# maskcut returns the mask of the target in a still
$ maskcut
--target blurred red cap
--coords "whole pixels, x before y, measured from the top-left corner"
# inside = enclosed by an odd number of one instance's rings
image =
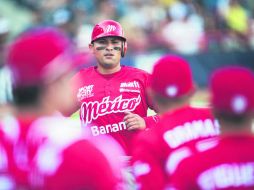
[[[18,36],[18,38],[13,41],[8,50],[7,55],[7,63],[13,72],[14,82],[16,86],[25,86],[34,85],[50,79],[56,78],[71,68],[71,43],[69,38],[55,28],[44,28],[38,28],[27,31]]]
[[[159,59],[155,64],[152,72],[151,81],[151,88],[157,93],[165,97],[172,98],[180,97],[186,95],[190,92],[194,90],[194,84],[192,78],[192,74],[191,70],[187,61],[182,58],[178,56],[172,55],[166,55]]]
[[[211,98],[211,102],[213,105],[214,109],[221,112],[228,113],[236,115],[241,115],[254,110],[254,78],[253,74],[249,69],[240,67],[226,67],[221,69],[216,70],[213,74],[210,81]]]

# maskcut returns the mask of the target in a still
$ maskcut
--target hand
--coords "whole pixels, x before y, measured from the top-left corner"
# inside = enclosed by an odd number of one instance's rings
[[[144,119],[137,114],[134,114],[130,112],[125,112],[126,115],[125,115],[124,119],[123,119],[126,125],[128,131],[129,130],[138,130],[138,129],[142,130],[146,128],[146,124]]]

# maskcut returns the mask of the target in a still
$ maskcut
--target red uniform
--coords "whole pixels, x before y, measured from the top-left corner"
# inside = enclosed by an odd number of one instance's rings
[[[193,141],[213,137],[219,133],[219,128],[217,123],[211,113],[210,109],[206,108],[196,108],[187,106],[167,113],[161,118],[157,126],[150,131],[146,131],[142,133],[136,138],[134,142],[135,144],[133,152],[133,161],[134,173],[140,188],[141,189],[146,189],[153,190],[163,189],[167,179],[167,159],[170,154],[174,150],[191,141]]]
[[[92,143],[87,140],[84,140],[84,135],[78,123],[61,117],[42,117],[37,119],[31,118],[21,119],[17,120],[13,118],[2,124],[1,128],[3,136],[3,140],[7,145],[11,145],[8,150],[8,163],[9,167],[8,171],[13,177],[15,182],[12,189],[16,189],[20,188],[53,190],[58,189],[64,190],[85,189],[116,189],[119,181],[105,155]],[[11,126],[12,130],[11,132],[7,129]]]
[[[122,66],[120,71],[109,75],[103,75],[99,73],[95,67],[82,70],[77,74],[74,77],[72,81],[72,86],[74,86],[74,92],[80,105],[80,118],[83,124],[85,125],[89,124],[93,136],[108,134],[112,135],[124,148],[128,153],[131,140],[136,132],[128,131],[123,120],[126,111],[140,115],[141,117],[145,117],[146,124],[148,127],[156,122],[156,118],[152,117],[146,117],[147,113],[148,107],[152,108],[152,105],[147,98],[145,90],[149,84],[149,74],[139,69],[126,66]]]
[[[241,190],[249,190],[254,189],[254,155],[253,151],[254,145],[254,137],[250,135],[232,135],[225,135],[220,138],[219,137],[203,142],[199,142],[196,147],[202,153],[195,154],[180,161],[171,178],[172,189],[187,190],[187,189],[198,190]],[[185,152],[189,149],[187,146]]]
[[[95,146],[89,140],[85,140],[85,134],[78,121],[71,120],[58,115],[50,115],[58,110],[63,111],[69,110],[72,103],[69,85],[69,76],[75,67],[73,64],[73,50],[69,40],[66,36],[55,29],[42,27],[32,29],[19,35],[13,42],[8,50],[7,57],[7,62],[13,72],[14,85],[13,85],[15,112],[18,116],[16,117],[8,118],[1,123],[0,131],[3,136],[0,140],[8,146],[7,159],[0,157],[0,166],[8,162],[8,173],[13,177],[15,184],[12,183],[12,187],[6,187],[7,182],[11,185],[10,180],[5,179],[5,186],[2,178],[0,176],[0,189],[11,189],[54,190],[109,189],[113,190],[117,188],[118,177],[115,172],[106,156]]]

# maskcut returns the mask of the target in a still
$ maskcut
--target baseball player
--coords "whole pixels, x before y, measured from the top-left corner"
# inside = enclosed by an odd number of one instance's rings
[[[171,152],[189,142],[208,138],[215,136],[219,133],[219,128],[209,108],[207,107],[194,107],[190,105],[190,96],[194,93],[195,87],[192,77],[191,71],[187,61],[178,56],[172,55],[165,55],[156,62],[152,72],[151,83],[151,87],[149,90],[149,94],[154,101],[156,107],[161,115],[160,120],[156,127],[149,131],[145,131],[139,134],[135,139],[132,153],[133,157],[132,163],[134,172],[139,189],[146,190],[155,190],[164,189],[168,181],[167,172],[166,173],[168,167],[174,167],[175,162],[170,165],[167,164],[167,159]]]
[[[176,163],[174,170],[169,170],[172,176],[171,181],[172,188],[181,190],[185,189],[206,190],[233,190],[247,190],[254,189],[254,155],[253,151],[254,145],[254,138],[251,130],[254,107],[254,89],[253,85],[254,81],[253,72],[247,68],[237,67],[229,67],[216,70],[212,77],[210,82],[211,100],[213,107],[214,114],[218,119],[221,129],[221,135],[206,141],[201,141],[196,144],[196,152],[192,152],[188,147],[183,147],[177,159],[172,159],[176,153],[172,153],[169,163],[169,166],[172,162]],[[186,154],[183,156],[183,151]]]
[[[8,50],[8,58],[7,63],[13,72],[14,80],[14,91],[15,117],[7,118],[1,123],[1,138],[8,148],[6,151],[0,151],[0,153],[6,155],[3,159],[8,172],[0,174],[0,187],[6,189],[37,189],[54,190],[59,189],[63,190],[94,189],[118,189],[118,179],[106,156],[91,142],[84,139],[84,134],[79,122],[67,119],[59,114],[56,110],[67,111],[72,103],[69,81],[73,67],[72,60],[72,49],[68,38],[54,28],[36,28],[25,32],[20,35],[13,41]]]
[[[149,84],[149,74],[146,72],[139,69],[126,66],[120,64],[121,57],[125,56],[127,49],[127,42],[121,26],[118,22],[111,20],[104,20],[94,26],[91,37],[91,42],[89,46],[91,52],[95,57],[97,62],[97,66],[82,70],[75,75],[72,80],[73,91],[77,100],[77,106],[80,110],[80,118],[84,126],[88,126],[93,136],[98,136],[107,134],[113,136],[124,148],[128,155],[130,148],[130,142],[138,130],[142,130],[151,126],[157,122],[158,118],[157,116],[153,116],[147,117],[147,112],[148,108],[154,109],[146,94],[146,89]]]

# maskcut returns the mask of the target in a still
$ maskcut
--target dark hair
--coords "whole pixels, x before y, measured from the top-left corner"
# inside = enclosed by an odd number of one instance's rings
[[[21,87],[13,87],[13,101],[16,106],[24,107],[25,106],[33,106],[39,104],[40,95],[42,91],[42,87],[41,87],[38,85],[33,85],[35,86]]]
[[[249,120],[253,118],[251,117],[253,117],[251,113],[248,113],[241,115],[232,114],[220,111],[218,111],[214,110],[214,113],[215,117],[222,121],[229,123],[238,124],[240,125],[241,124],[245,122],[247,121],[245,120]]]
[[[185,101],[190,98],[190,95],[188,95],[190,94],[179,97],[171,98],[165,97],[157,93],[155,93],[154,96],[155,101],[159,104],[162,105],[166,105],[164,106],[168,105],[169,106],[170,104],[181,103]]]

